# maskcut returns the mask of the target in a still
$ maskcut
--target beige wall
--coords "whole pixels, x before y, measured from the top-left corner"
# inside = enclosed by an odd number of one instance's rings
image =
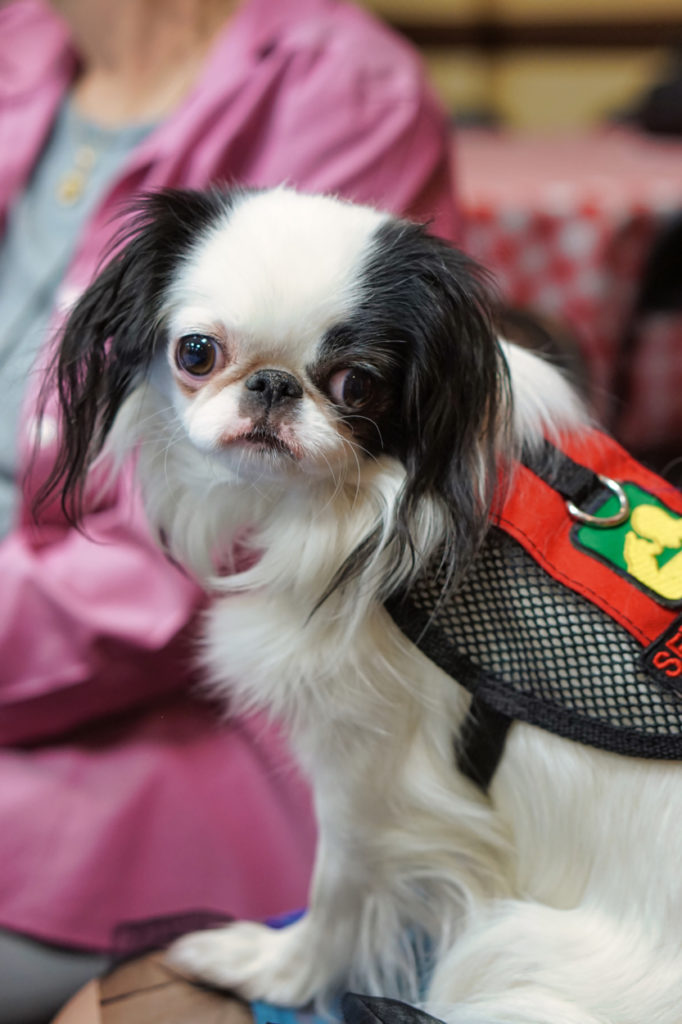
[[[482,6],[495,14],[509,19],[520,20],[524,19],[565,21],[570,18],[591,19],[611,18],[617,20],[632,18],[639,20],[646,18],[665,17],[682,14],[682,0],[482,0]],[[457,6],[460,0],[441,0],[437,5],[443,10]],[[426,0],[425,6],[430,6],[435,0]],[[414,5],[417,9],[422,0]]]
[[[564,22],[572,18],[592,20],[633,18],[638,19],[682,15],[682,0],[365,0],[365,5],[387,17],[414,22],[438,22],[467,19],[473,16],[485,16],[500,17],[506,20],[535,20]]]
[[[457,20],[465,20],[480,16],[481,11],[485,6],[485,0],[364,0],[364,5],[379,13],[390,20],[394,19],[406,22],[439,22]]]
[[[436,88],[450,112],[461,115],[488,109],[515,128],[541,132],[580,129],[595,125],[614,113],[629,108],[648,87],[666,72],[670,55],[664,47],[613,46],[603,49],[518,46],[486,53],[468,46],[440,46],[431,44],[423,50]],[[574,23],[588,26],[591,22],[623,24],[630,20],[677,19],[682,29],[682,0],[364,0],[365,4],[388,19],[406,26],[475,25],[483,19],[505,25]]]
[[[515,51],[489,60],[471,49],[453,50],[428,49],[425,55],[432,81],[446,108],[455,115],[491,109],[510,127],[536,132],[579,130],[599,123],[632,106],[651,83],[666,71],[668,54],[660,49],[625,51]]]

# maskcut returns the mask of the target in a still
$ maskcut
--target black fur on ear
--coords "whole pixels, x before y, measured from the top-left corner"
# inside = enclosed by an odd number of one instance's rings
[[[402,289],[405,323],[409,330],[411,355],[407,361],[401,413],[400,456],[407,470],[406,484],[397,511],[396,533],[400,546],[408,549],[416,559],[411,526],[426,495],[436,500],[447,525],[441,567],[444,590],[455,583],[472,562],[488,526],[490,510],[498,478],[499,441],[507,432],[511,407],[508,368],[500,349],[494,321],[490,285],[483,270],[463,253],[422,232],[405,231],[393,240],[393,256],[400,262],[407,261],[411,270],[409,283]]]
[[[436,503],[446,525],[440,573],[444,591],[455,585],[474,557],[487,528],[493,495],[497,484],[499,444],[509,424],[510,406],[508,371],[498,343],[494,322],[492,287],[484,271],[465,254],[426,232],[423,226],[393,220],[380,228],[365,267],[363,278],[365,296],[354,318],[370,344],[392,351],[399,373],[396,390],[398,397],[389,423],[381,424],[385,450],[399,458],[406,470],[406,481],[397,509],[394,534],[394,569],[386,578],[386,590],[403,583],[406,554],[414,571],[424,563],[414,535],[424,498]],[[377,547],[379,531],[361,545],[343,568],[334,586],[359,573]]]
[[[35,499],[37,512],[55,491],[60,490],[62,508],[69,521],[77,522],[82,514],[83,490],[88,468],[101,449],[123,400],[147,369],[165,334],[160,311],[165,294],[180,261],[206,230],[231,204],[231,194],[216,191],[202,192],[168,189],[147,195],[134,205],[131,223],[115,239],[111,249],[119,251],[76,303],[63,329],[51,370],[43,389],[42,408],[55,386],[60,404],[61,427],[60,447],[53,469]]]

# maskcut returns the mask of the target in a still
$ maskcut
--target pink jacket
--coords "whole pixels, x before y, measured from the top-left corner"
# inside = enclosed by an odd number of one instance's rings
[[[87,516],[86,536],[69,528],[55,505],[39,528],[29,522],[30,486],[18,528],[0,544],[0,925],[63,944],[108,949],[115,923],[198,908],[259,918],[303,903],[315,839],[307,795],[275,730],[256,720],[225,720],[192,693],[191,646],[202,598],[196,587],[166,560],[149,538],[134,487],[126,476]],[[165,186],[201,187],[214,180],[272,186],[284,180],[310,190],[326,190],[434,221],[434,231],[451,236],[454,218],[446,125],[427,89],[411,48],[359,10],[333,0],[248,0],[216,43],[197,86],[172,116],[141,144],[88,225],[57,300],[65,309],[92,278],[121,203],[135,191]],[[76,66],[64,28],[38,0],[18,0],[0,9],[0,227],[9,205],[28,178]],[[51,462],[55,442],[48,418],[33,485]],[[26,437],[31,435],[32,408],[28,404]]]

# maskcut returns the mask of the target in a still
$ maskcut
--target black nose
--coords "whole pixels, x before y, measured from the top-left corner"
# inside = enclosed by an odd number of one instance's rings
[[[269,409],[273,405],[283,404],[287,401],[293,401],[301,398],[304,393],[299,382],[293,375],[281,370],[267,369],[261,369],[252,374],[245,382],[245,388],[254,393],[256,398]]]

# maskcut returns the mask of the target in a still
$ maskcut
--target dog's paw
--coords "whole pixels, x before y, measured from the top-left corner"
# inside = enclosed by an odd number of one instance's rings
[[[167,951],[166,958],[170,966],[195,979],[232,991],[249,1000],[263,1000],[287,1006],[302,1006],[316,995],[320,983],[319,970],[313,967],[317,951],[303,940],[302,921],[283,929],[275,929],[251,922],[239,922],[223,928],[188,934],[176,941]]]

